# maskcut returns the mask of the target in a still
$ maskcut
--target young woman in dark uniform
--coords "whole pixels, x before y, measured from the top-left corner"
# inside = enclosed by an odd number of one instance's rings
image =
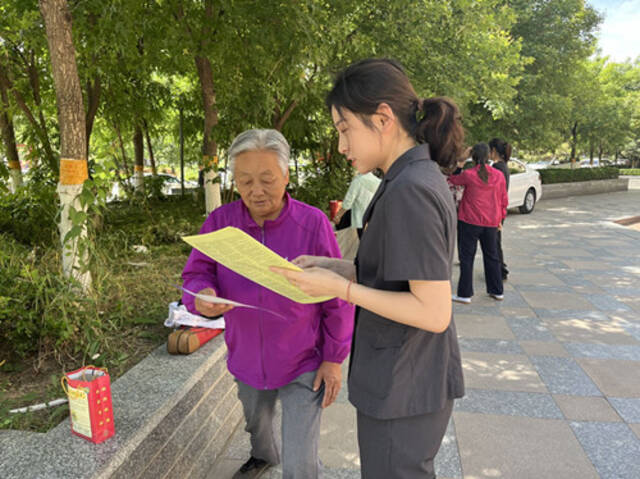
[[[462,370],[451,301],[451,269],[456,235],[456,214],[454,202],[441,169],[452,170],[462,150],[463,134],[458,108],[451,100],[444,98],[419,99],[401,66],[393,60],[370,59],[354,64],[341,73],[326,100],[339,134],[339,149],[362,174],[380,167],[384,177],[364,216],[364,230],[355,264],[344,260],[304,256],[295,261],[306,270],[300,273],[274,268],[308,294],[336,296],[358,305],[348,382],[349,398],[357,409],[362,475],[364,479],[435,478],[433,460],[439,448],[451,415],[453,400],[464,394]]]

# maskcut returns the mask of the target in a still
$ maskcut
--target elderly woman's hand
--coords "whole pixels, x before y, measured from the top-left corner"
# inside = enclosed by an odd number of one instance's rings
[[[291,262],[304,269],[315,267],[327,269],[349,280],[355,280],[355,267],[352,261],[324,256],[319,256],[301,255]]]
[[[334,402],[341,388],[341,377],[342,379],[341,364],[327,361],[323,361],[317,371],[312,390],[317,391],[324,382],[325,387],[322,404],[322,408],[326,408]]]
[[[271,271],[283,275],[288,279],[290,283],[297,287],[305,293],[311,296],[325,296],[344,297],[349,281],[335,272],[322,268],[313,266],[300,272],[278,267],[270,267]]]
[[[196,297],[195,302],[195,307],[198,312],[204,316],[213,317],[221,315],[232,309],[234,307],[231,305],[219,304],[211,303],[200,298]],[[212,296],[217,296],[216,292],[211,288],[206,288],[199,291],[199,294],[207,295]]]
[[[304,269],[315,267],[319,267],[328,269],[332,269],[329,267],[331,262],[334,258],[329,257],[325,256],[321,256],[301,255],[294,259],[292,263]]]

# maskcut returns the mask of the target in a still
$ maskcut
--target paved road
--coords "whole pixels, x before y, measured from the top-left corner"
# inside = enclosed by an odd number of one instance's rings
[[[476,295],[471,305],[454,305],[463,356],[467,396],[457,403],[445,440],[436,460],[438,477],[453,479],[497,478],[640,479],[640,232],[616,225],[611,220],[640,215],[640,189],[626,192],[552,200],[540,203],[532,215],[510,214],[505,225],[504,242],[505,256],[512,274],[505,286],[505,302],[498,303],[484,294],[481,258],[477,258],[475,276]],[[325,468],[324,478],[359,478],[354,409],[346,400],[345,385],[336,404],[324,412],[320,454]],[[248,456],[248,435],[238,429],[212,478],[229,478]],[[278,467],[263,477],[282,477]]]

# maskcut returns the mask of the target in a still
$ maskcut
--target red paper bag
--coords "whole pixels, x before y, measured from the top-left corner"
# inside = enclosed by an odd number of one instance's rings
[[[65,374],[61,381],[69,400],[71,420],[71,432],[94,443],[100,443],[114,435],[115,431],[114,425],[110,384],[110,378],[106,369],[98,368],[94,366],[87,366]]]

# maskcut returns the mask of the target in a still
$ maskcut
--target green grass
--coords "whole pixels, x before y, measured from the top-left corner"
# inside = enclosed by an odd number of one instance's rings
[[[59,381],[62,374],[86,364],[107,367],[113,381],[165,341],[169,330],[163,326],[169,302],[179,299],[179,292],[169,285],[180,282],[180,274],[191,248],[179,238],[183,235],[197,233],[204,219],[204,209],[189,197],[110,205],[100,218],[94,218],[92,260],[93,290],[85,296],[67,284],[60,274],[60,255],[57,241],[38,246],[21,243],[10,234],[0,235],[0,269],[8,269],[10,280],[0,281],[0,363],[5,362],[0,367],[0,428],[46,431],[67,416],[68,406],[64,405],[43,411],[9,415],[8,410],[64,397]],[[145,245],[149,251],[145,254],[133,252],[133,245]]]
[[[628,169],[620,169],[620,175],[631,176],[640,176],[640,168],[632,168]]]

